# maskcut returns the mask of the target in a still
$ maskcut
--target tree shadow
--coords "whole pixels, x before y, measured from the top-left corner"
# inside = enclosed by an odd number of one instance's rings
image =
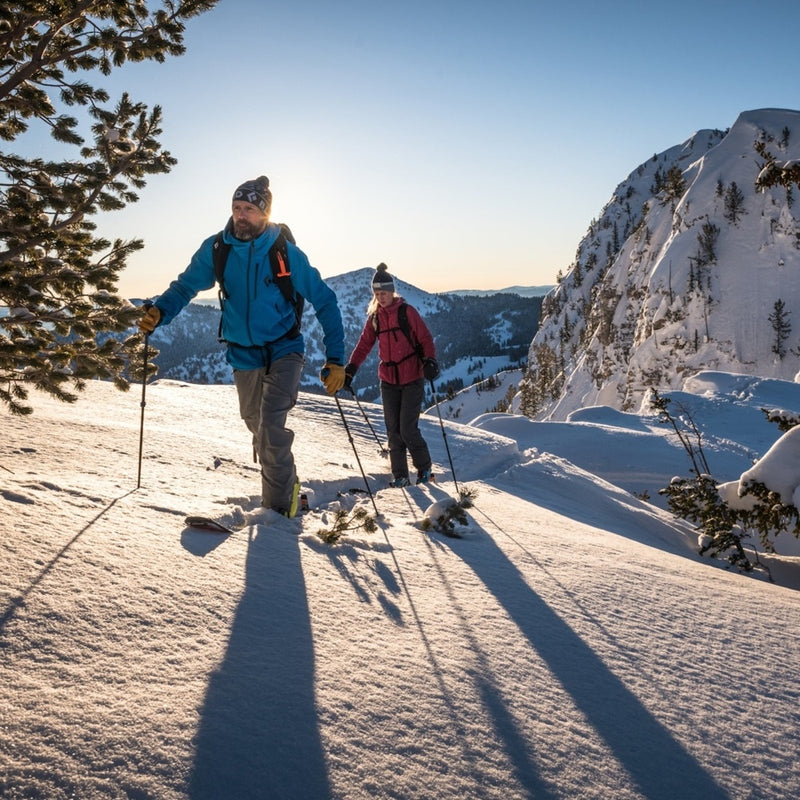
[[[100,519],[104,516],[120,501],[137,490],[133,489],[114,499],[105,507],[66,543],[58,553],[43,567],[39,573],[18,596],[10,598],[8,607],[0,616],[0,636],[8,623],[15,615],[20,608],[24,607],[26,601],[29,596],[52,570],[56,565],[89,529]]]
[[[473,542],[443,539],[453,552],[464,561],[495,597],[571,697],[575,705],[648,800],[721,800],[730,796],[704,768],[642,704],[638,697],[613,674],[601,659],[583,640],[531,587],[487,533],[480,548]],[[503,735],[512,729],[504,705],[495,694],[487,698],[487,706],[494,717],[498,732]],[[517,762],[521,764],[519,743],[516,735],[508,742],[512,753],[518,753]]]
[[[355,540],[343,543],[339,542],[333,547],[306,538],[305,544],[320,554],[325,556],[341,576],[351,587],[358,602],[369,603],[376,601],[391,620],[399,625],[403,624],[403,614],[401,609],[392,597],[401,594],[401,589],[392,572],[380,559],[390,548],[384,545],[360,543]],[[383,583],[386,591],[378,590],[359,573],[359,564],[372,573]],[[367,564],[365,560],[368,555],[374,556],[374,560]]]
[[[246,565],[246,585],[232,624],[227,650],[220,666],[210,678],[195,742],[195,760],[189,784],[189,796],[195,800],[251,798],[328,798],[331,794],[317,719],[314,692],[314,648],[307,597],[297,538],[290,534],[258,527],[250,531]]]

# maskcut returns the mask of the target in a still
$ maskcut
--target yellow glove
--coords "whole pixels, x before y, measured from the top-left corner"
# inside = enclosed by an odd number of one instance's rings
[[[152,333],[157,326],[161,319],[161,311],[154,305],[147,308],[145,315],[139,319],[138,326],[141,332],[147,334]]]
[[[326,362],[320,373],[320,379],[325,387],[327,393],[332,396],[336,394],[339,390],[343,388],[345,381],[345,370],[343,366],[330,362]]]

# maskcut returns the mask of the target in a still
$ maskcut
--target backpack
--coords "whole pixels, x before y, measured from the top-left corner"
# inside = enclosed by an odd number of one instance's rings
[[[274,282],[278,287],[286,300],[293,306],[295,313],[295,322],[292,328],[284,335],[288,338],[294,338],[299,337],[304,306],[304,298],[296,293],[291,278],[291,273],[288,254],[287,241],[295,245],[295,240],[287,224],[280,223],[280,231],[276,240],[269,249],[268,254]],[[225,302],[229,296],[224,284],[224,272],[231,245],[224,242],[223,237],[223,230],[217,234],[213,245],[212,254],[215,278],[219,286],[219,295],[220,307],[224,308]],[[222,321],[220,319],[219,335],[221,342]]]

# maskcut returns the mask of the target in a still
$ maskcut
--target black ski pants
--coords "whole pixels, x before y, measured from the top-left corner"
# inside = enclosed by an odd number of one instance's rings
[[[400,385],[381,381],[381,394],[390,454],[390,467],[394,477],[408,477],[407,453],[410,457],[418,473],[431,468],[431,459],[427,445],[419,429],[419,418],[424,398],[424,381],[421,377],[418,381]]]

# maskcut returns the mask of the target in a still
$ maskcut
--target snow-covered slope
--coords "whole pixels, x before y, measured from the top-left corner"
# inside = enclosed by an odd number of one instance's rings
[[[639,166],[619,186],[580,244],[575,263],[556,289],[545,300],[542,323],[530,349],[529,364],[532,368],[531,397],[537,416],[561,419],[580,407],[602,404],[628,410],[638,409],[649,388],[678,388],[686,375],[701,369],[718,369],[792,380],[800,368],[800,212],[793,192],[780,188],[757,192],[754,185],[763,161],[753,147],[761,141],[780,161],[800,157],[800,112],[774,108],[743,112],[728,132],[704,130]],[[780,335],[775,321],[776,303],[783,304],[784,324]]]
[[[498,359],[494,364],[490,362],[485,365],[486,371],[490,373],[490,377],[476,384],[472,384],[450,396],[438,397],[439,403],[427,409],[425,413],[432,416],[439,415],[446,419],[463,423],[468,423],[478,416],[490,412],[516,412],[515,400],[522,375],[522,369],[508,370],[503,368],[504,364]],[[449,378],[446,371],[442,378],[445,382]],[[492,371],[493,366],[500,371]]]
[[[587,410],[570,426],[492,414],[473,426],[445,423],[459,484],[478,492],[460,540],[420,530],[425,508],[455,491],[438,419],[421,420],[441,483],[402,491],[384,488],[387,465],[355,404],[341,401],[381,516],[376,534],[356,533],[332,546],[315,536],[337,507],[372,507],[368,497],[348,490],[365,486],[333,399],[304,393],[292,417],[298,466],[315,511],[290,521],[259,508],[259,479],[231,386],[202,386],[160,381],[148,387],[144,413],[137,392],[125,395],[94,381],[74,407],[36,396],[33,418],[5,418],[0,448],[0,795],[9,800],[212,800],[248,798],[514,800],[533,797],[632,800],[787,798],[800,795],[797,753],[800,616],[796,559],[771,559],[785,587],[728,572],[696,556],[690,530],[621,486],[658,487],[679,469],[680,447],[647,419],[606,409]],[[776,438],[754,423],[760,404],[800,407],[797,384],[709,374],[684,394],[704,423],[720,471],[736,476]],[[240,530],[229,536],[193,531],[182,525],[186,513],[212,514]],[[141,414],[145,413],[141,488],[136,488]],[[381,432],[380,407],[364,404],[373,426]]]

